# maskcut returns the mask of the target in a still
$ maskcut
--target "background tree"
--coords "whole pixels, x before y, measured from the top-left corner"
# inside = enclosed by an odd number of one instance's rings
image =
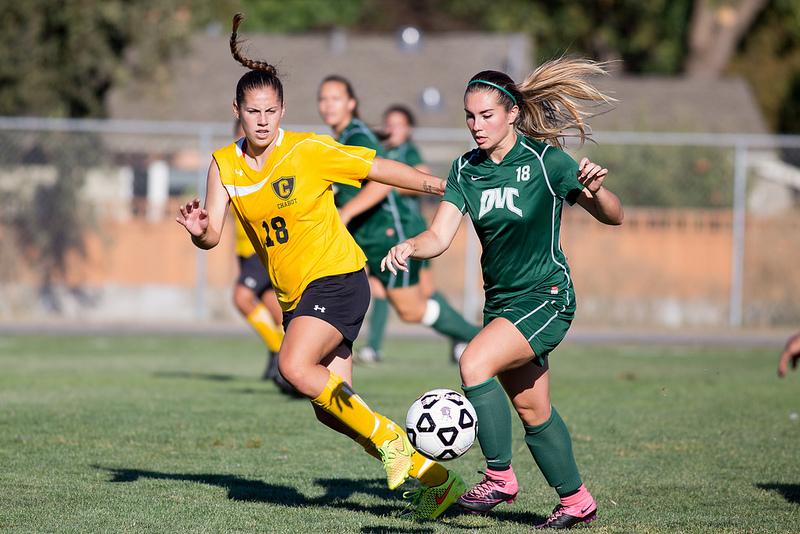
[[[184,42],[196,25],[214,14],[211,0],[107,0],[102,2],[75,0],[28,0],[24,2],[0,2],[0,114],[73,117],[100,117],[105,115],[105,98],[113,83],[130,76],[164,76],[164,58]]]
[[[800,2],[793,0],[772,0],[766,8],[760,13],[751,30],[745,35],[729,68],[730,73],[745,77],[749,82],[771,127],[777,131],[789,133],[800,133]]]
[[[691,22],[689,41],[689,52],[686,63],[686,73],[691,77],[705,79],[715,79],[722,75],[730,63],[739,43],[752,26],[760,12],[766,7],[768,0],[730,0],[726,1],[712,0],[695,0]]]
[[[23,2],[0,2],[0,115],[80,118],[106,116],[106,97],[113,84],[134,76],[156,79],[169,74],[165,70],[167,56],[182,45],[197,25],[218,15],[230,2],[215,3],[210,0],[107,0],[100,2],[84,0],[27,0]],[[91,217],[80,197],[88,167],[102,163],[102,140],[95,135],[54,133],[34,135],[3,131],[0,158],[10,173],[20,173],[23,164],[55,170],[55,178],[37,183],[32,192],[25,188],[3,188],[0,192],[0,224],[11,229],[12,238],[0,231],[0,254],[29,261],[40,275],[42,297],[56,311],[60,306],[52,287],[61,279],[71,255],[83,255],[85,235],[92,229]]]

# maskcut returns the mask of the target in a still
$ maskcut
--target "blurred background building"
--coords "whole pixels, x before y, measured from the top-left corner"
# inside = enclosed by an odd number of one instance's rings
[[[800,11],[796,2],[755,0],[650,2],[644,5],[617,2],[439,1],[185,1],[142,2],[49,3],[0,6],[0,156],[0,319],[5,325],[82,324],[239,325],[229,297],[236,270],[231,238],[210,252],[197,252],[172,217],[178,203],[202,191],[211,150],[231,141],[233,88],[244,70],[229,57],[227,28],[231,13],[243,9],[250,54],[276,63],[285,86],[287,111],[283,127],[326,132],[316,113],[316,89],[322,77],[336,72],[353,80],[364,120],[376,127],[386,106],[400,102],[412,108],[420,121],[414,137],[435,172],[445,174],[451,161],[473,145],[463,124],[462,99],[465,81],[486,68],[504,70],[519,81],[541,61],[567,52],[612,61],[612,75],[597,82],[618,101],[590,120],[597,143],[571,149],[575,158],[586,154],[612,169],[609,185],[626,203],[626,223],[618,229],[592,225],[582,210],[566,209],[562,239],[573,270],[579,302],[578,326],[641,328],[789,327],[800,322],[800,272],[796,267],[800,245],[800,138],[790,135],[800,130]],[[473,316],[480,312],[479,248],[466,221],[451,251],[433,262],[437,284]],[[431,198],[424,207],[431,216],[437,203]]]

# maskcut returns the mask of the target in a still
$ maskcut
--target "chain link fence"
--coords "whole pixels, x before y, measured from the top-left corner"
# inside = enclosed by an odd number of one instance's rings
[[[231,142],[232,124],[0,118],[0,322],[59,321],[180,324],[201,321],[238,322],[230,294],[237,275],[231,223],[220,246],[208,252],[195,249],[173,216],[180,202],[202,193],[212,150]],[[800,210],[798,206],[800,171],[791,163],[800,160],[800,137],[597,132],[594,143],[568,149],[577,158],[585,155],[611,169],[607,185],[623,199],[627,218],[621,227],[603,227],[579,208],[564,208],[561,245],[569,258],[578,297],[578,324],[607,327],[768,327],[800,324]],[[478,242],[466,218],[449,252],[431,263],[436,285],[477,321],[482,303]],[[473,146],[466,129],[418,129],[414,138],[434,172],[445,176],[453,159]],[[325,132],[319,125],[286,125],[287,129]],[[422,206],[429,218],[436,209],[437,199],[427,198]]]

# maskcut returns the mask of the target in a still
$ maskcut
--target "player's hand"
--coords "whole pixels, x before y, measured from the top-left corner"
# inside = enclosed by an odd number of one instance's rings
[[[387,268],[392,274],[396,275],[398,270],[409,272],[408,263],[407,259],[413,254],[414,248],[412,244],[407,241],[405,241],[391,248],[385,257],[381,260],[381,272],[384,272]]]
[[[577,177],[580,183],[582,183],[592,194],[597,193],[602,186],[604,180],[609,170],[591,162],[588,158],[584,157],[580,162]]]
[[[198,237],[203,235],[208,227],[209,221],[208,212],[204,209],[200,207],[200,200],[196,198],[195,199],[180,207],[178,216],[175,220],[180,224],[185,227],[188,232],[192,235]]]
[[[790,364],[791,364],[792,369],[796,369],[800,360],[800,334],[797,334],[789,338],[779,360],[778,373],[778,377],[784,377]]]

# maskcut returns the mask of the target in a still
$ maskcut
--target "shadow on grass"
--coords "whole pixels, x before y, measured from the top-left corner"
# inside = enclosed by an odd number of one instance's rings
[[[543,523],[547,518],[547,516],[540,515],[525,511],[518,511],[496,510],[491,513],[492,518],[499,521],[510,522],[527,525],[533,528],[533,525]]]
[[[92,466],[111,473],[111,483],[130,483],[142,479],[172,480],[205,484],[225,488],[228,493],[228,498],[237,501],[260,502],[294,507],[307,506],[323,506],[373,514],[379,516],[394,515],[405,507],[401,504],[389,504],[367,505],[349,500],[353,495],[360,493],[379,497],[387,501],[396,499],[397,495],[386,488],[385,479],[317,479],[314,483],[324,488],[324,494],[317,497],[307,497],[293,487],[244,478],[235,475],[217,474],[197,474],[169,473],[136,469],[118,469]]]
[[[769,483],[755,485],[759,488],[768,491],[774,491],[780,494],[787,502],[795,504],[800,504],[800,484]]]
[[[377,526],[366,526],[361,528],[360,532],[363,534],[429,534],[434,532],[434,529],[429,527],[407,527],[409,528],[401,527]]]
[[[270,387],[266,387],[262,389],[252,388],[248,388],[234,389],[230,390],[231,393],[245,395],[261,395],[269,393],[276,393],[274,386]]]
[[[183,371],[161,371],[153,373],[153,376],[160,378],[180,378],[202,380],[221,382],[233,381],[241,378],[233,375],[207,373],[203,373]]]

